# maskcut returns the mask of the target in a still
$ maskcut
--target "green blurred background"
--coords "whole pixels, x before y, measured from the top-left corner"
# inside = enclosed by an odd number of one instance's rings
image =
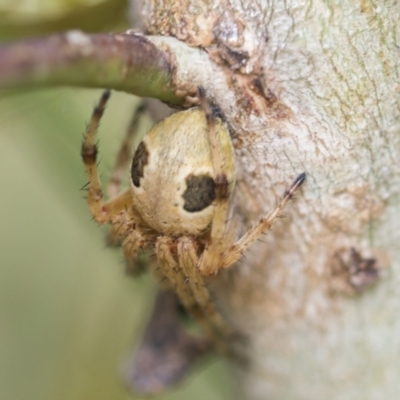
[[[92,221],[80,188],[87,182],[79,153],[83,131],[101,91],[65,88],[0,93],[0,182],[1,186],[0,215],[0,400],[100,400],[139,399],[128,392],[122,383],[121,372],[124,360],[138,342],[150,313],[155,291],[155,283],[148,275],[134,280],[125,276],[122,253],[105,247],[105,231]],[[126,0],[94,1],[29,0],[15,2],[0,0],[0,39],[4,40],[35,36],[58,30],[78,28],[88,31],[106,29],[120,31],[126,27]],[[100,131],[100,168],[105,182],[112,167],[115,155],[131,116],[136,99],[123,93],[114,93],[106,112]],[[215,359],[196,370],[179,388],[156,399],[231,399],[229,379],[223,360]]]

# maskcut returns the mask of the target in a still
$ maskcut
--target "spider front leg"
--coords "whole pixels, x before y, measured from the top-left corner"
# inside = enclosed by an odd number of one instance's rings
[[[122,181],[132,159],[132,142],[138,131],[139,124],[146,111],[145,103],[140,103],[134,112],[132,118],[118,152],[113,169],[110,176],[107,188],[108,199],[112,199],[118,197],[121,190]],[[120,220],[113,223],[110,231],[107,237],[107,243],[113,246],[120,245],[122,240],[126,237],[131,228],[132,224],[130,219],[132,211],[122,216]],[[139,242],[130,235],[132,237],[126,239],[123,245],[124,253],[127,260],[127,267],[128,273],[133,273],[136,269],[132,260],[132,254],[136,254],[137,250],[142,247],[137,244],[135,245],[131,244]],[[129,190],[128,192],[129,199],[131,202],[131,195]],[[137,246],[139,248],[135,251],[132,249]],[[130,211],[134,208],[130,206]]]
[[[107,203],[103,203],[103,190],[97,166],[97,158],[98,150],[96,142],[96,133],[107,102],[110,96],[110,92],[106,91],[102,95],[99,102],[93,112],[85,133],[81,149],[81,154],[88,180],[86,187],[87,193],[87,202],[91,213],[96,222],[101,224],[108,223],[118,224],[118,226],[123,225],[122,228],[126,230],[123,216],[129,211],[130,219],[139,219],[134,213],[132,206],[132,200],[129,191],[123,192]]]
[[[218,129],[217,116],[207,100],[204,89],[199,87],[198,94],[201,105],[206,115],[208,130],[208,135],[214,172],[215,198],[214,214],[211,228],[210,239],[198,264],[198,268],[203,275],[211,275],[217,272],[219,268],[219,261],[223,252],[226,248],[225,237],[229,212],[229,202],[232,192],[234,182],[235,166],[235,160],[233,148],[229,135],[225,134],[221,129]],[[227,176],[231,177],[232,181],[230,183]]]
[[[216,119],[210,106],[206,100],[204,90],[199,87],[199,95],[201,103],[206,115],[209,132],[209,139],[214,169],[216,202],[209,242],[206,246],[202,256],[199,261],[198,266],[199,271],[204,275],[209,275],[216,274],[219,269],[227,268],[239,259],[247,248],[256,241],[259,237],[270,229],[273,223],[280,214],[295,192],[305,180],[305,173],[300,174],[293,183],[288,191],[286,191],[280,202],[268,213],[266,217],[262,218],[236,243],[232,245],[229,240],[228,229],[229,204],[231,192],[227,178],[230,166],[227,162],[230,156],[229,155],[216,127]]]
[[[227,268],[240,259],[243,254],[251,245],[271,228],[275,220],[281,215],[284,208],[293,196],[297,189],[302,185],[306,178],[306,174],[302,172],[295,180],[290,187],[284,194],[281,199],[269,213],[258,221],[244,236],[226,250],[221,257],[219,268],[223,269]]]
[[[81,154],[88,180],[86,187],[87,193],[87,200],[90,211],[94,219],[99,223],[104,223],[111,222],[113,218],[117,216],[120,211],[127,207],[126,201],[130,198],[126,195],[122,195],[106,205],[103,202],[103,192],[98,170],[97,165],[97,158],[98,150],[96,142],[96,135],[100,120],[104,112],[105,106],[110,96],[110,92],[106,90],[102,95],[100,100],[93,112],[85,133],[81,149]]]

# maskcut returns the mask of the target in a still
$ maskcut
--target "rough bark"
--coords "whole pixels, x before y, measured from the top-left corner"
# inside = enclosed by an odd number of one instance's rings
[[[175,37],[193,46],[204,46],[222,74],[204,75],[196,62],[179,69],[178,86],[203,84],[221,107],[232,129],[237,158],[238,183],[236,195],[237,213],[243,216],[243,226],[247,226],[272,206],[276,198],[299,172],[306,171],[309,178],[297,200],[288,207],[285,219],[278,222],[265,241],[252,248],[240,266],[219,276],[213,290],[226,316],[251,338],[243,351],[251,358],[247,366],[236,365],[245,399],[395,399],[400,389],[396,374],[399,368],[400,340],[398,318],[400,304],[397,292],[400,268],[398,208],[400,171],[399,106],[399,52],[398,47],[400,7],[396,2],[298,2],[264,1],[174,2],[144,1],[144,15],[149,33]]]

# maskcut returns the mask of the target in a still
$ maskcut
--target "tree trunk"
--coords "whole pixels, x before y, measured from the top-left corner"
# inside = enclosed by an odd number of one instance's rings
[[[396,399],[400,390],[400,381],[397,376],[400,365],[400,327],[397,322],[400,306],[397,294],[397,282],[400,278],[399,211],[400,144],[399,35],[400,7],[397,2],[376,2],[188,1],[143,1],[143,13],[147,34],[173,36],[191,46],[202,46],[215,63],[217,74],[207,74],[198,60],[188,59],[181,51],[175,78],[178,87],[203,85],[221,108],[232,131],[237,159],[236,213],[241,216],[242,231],[268,211],[290,182],[304,170],[308,178],[297,198],[285,209],[285,218],[278,221],[263,243],[253,246],[239,266],[220,274],[213,283],[213,293],[226,317],[250,338],[241,348],[251,362],[232,366],[240,380],[243,399]],[[170,39],[152,38],[159,47],[176,49],[177,42]]]

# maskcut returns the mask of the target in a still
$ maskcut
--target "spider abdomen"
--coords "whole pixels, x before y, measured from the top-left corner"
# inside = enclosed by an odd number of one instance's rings
[[[134,206],[141,216],[144,222],[157,231],[165,235],[174,236],[190,235],[197,236],[203,233],[209,229],[213,217],[216,198],[215,187],[215,175],[210,145],[207,120],[204,111],[198,108],[176,113],[155,125],[144,138],[136,150],[131,167],[131,186]],[[227,130],[221,120],[215,119],[215,128],[221,144],[221,155],[224,162],[224,170],[229,184],[229,191],[232,192],[235,173],[235,163],[233,147]]]

